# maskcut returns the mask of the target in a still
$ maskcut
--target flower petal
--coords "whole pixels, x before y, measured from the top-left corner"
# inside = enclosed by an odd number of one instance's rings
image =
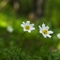
[[[31,30],[35,30],[34,26]]]
[[[46,27],[45,26],[44,22],[42,25],[42,28]]]
[[[42,33],[41,29],[39,32],[40,33]]]
[[[48,31],[48,34],[53,34],[53,31]]]
[[[44,38],[47,38],[47,36],[43,34]]]
[[[25,22],[21,22],[23,23],[19,26],[24,27],[26,23]]]
[[[46,35],[50,38],[52,37],[50,35]]]
[[[49,28],[47,25],[46,27],[47,31]]]
[[[23,30],[26,31],[25,27]]]
[[[21,23],[25,24],[25,22],[23,22]]]
[[[58,39],[60,39],[60,33],[57,34]]]
[[[35,25],[33,24],[29,24],[33,27]]]
[[[27,21],[26,24],[30,24],[30,21]]]
[[[37,26],[39,27],[40,30],[41,28],[41,26]]]
[[[28,30],[29,34],[31,31],[32,30]]]

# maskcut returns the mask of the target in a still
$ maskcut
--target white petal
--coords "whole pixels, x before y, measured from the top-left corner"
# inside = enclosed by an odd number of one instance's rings
[[[52,37],[50,35],[46,35],[50,38]]]
[[[43,38],[47,38],[47,36],[46,35],[42,33],[42,35],[45,37]]]
[[[41,26],[37,26],[39,27],[40,30],[41,28]]]
[[[35,30],[35,28],[30,29],[33,30]]]
[[[58,33],[57,36],[60,40],[60,33]]]
[[[32,30],[28,30],[29,34],[31,31]]]
[[[38,26],[40,30],[39,29],[39,33],[42,33],[43,28],[42,30],[41,26]]]
[[[47,31],[49,28],[47,25],[46,27]]]
[[[41,29],[39,32],[42,33]]]
[[[48,34],[53,34],[53,31],[48,31]]]
[[[44,22],[42,25],[42,28],[46,27],[45,26]]]
[[[21,22],[23,23],[19,26],[24,27],[26,23],[25,22]]]
[[[30,30],[35,30],[35,29],[34,26],[33,28],[34,24],[30,24]]]
[[[44,38],[48,38],[46,37],[48,36],[44,35],[43,34]]]
[[[30,21],[27,21],[26,24],[30,24]]]
[[[23,30],[26,31],[25,27]]]
[[[21,23],[25,24],[25,22],[23,22]]]
[[[31,24],[31,26],[34,26],[34,24]]]
[[[25,24],[21,24],[21,27],[25,27]]]

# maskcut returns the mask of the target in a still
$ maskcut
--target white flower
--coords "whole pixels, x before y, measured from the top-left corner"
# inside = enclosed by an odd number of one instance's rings
[[[25,22],[27,23],[23,22],[22,21],[21,28],[22,26],[24,31],[28,31],[29,33],[33,30],[35,30],[34,26],[33,28],[34,24],[30,24],[30,21]]]
[[[39,26],[40,31],[38,32],[41,33],[46,39],[47,37],[51,38],[51,35],[49,34],[53,34],[53,31],[49,30],[51,31],[48,31],[49,27],[47,25],[46,27],[44,23],[43,22],[42,26],[43,27]]]
[[[7,26],[7,31],[11,32],[9,33],[13,32],[13,28],[11,26]]]
[[[60,39],[60,33],[57,34],[58,39]]]

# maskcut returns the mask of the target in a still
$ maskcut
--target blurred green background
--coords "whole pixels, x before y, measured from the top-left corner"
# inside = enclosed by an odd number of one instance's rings
[[[13,51],[15,48],[13,47],[17,47],[16,49],[20,50],[18,49],[22,48],[20,49],[26,53],[26,54],[31,56],[35,55],[40,56],[42,57],[42,60],[55,60],[56,59],[48,58],[49,53],[58,51],[60,50],[60,40],[58,39],[56,34],[60,32],[60,0],[45,0],[47,1],[41,0],[36,0],[36,2],[33,0],[0,0],[0,49],[1,47],[0,52],[2,48],[3,49],[7,49],[12,51],[11,49],[13,48]],[[43,22],[44,23],[50,27],[50,31],[51,30],[54,32],[51,39],[49,38],[45,38],[40,34],[39,33],[39,29],[38,27],[40,24],[41,26]],[[21,41],[20,40],[21,37],[24,32],[21,26],[19,25],[24,21],[26,22],[27,21],[30,20],[32,24],[33,22],[35,25],[36,30],[35,30],[30,33],[26,32]],[[8,25],[13,26],[11,27],[15,30],[11,33],[7,31],[7,27]],[[4,56],[3,55],[6,53],[2,52],[1,55],[2,55],[0,58],[1,58],[0,60],[4,60],[3,58]],[[37,10],[40,9],[39,12],[41,11],[41,13],[36,13],[36,9]],[[32,60],[41,60],[41,59],[29,59]],[[36,39],[40,36],[38,35],[40,35],[41,36],[39,40]],[[37,2],[40,2],[40,4],[39,6]],[[10,60],[12,59],[7,59],[7,57],[5,60]],[[39,1],[43,1],[42,3]],[[20,60],[24,60],[26,59],[22,59]],[[14,53],[11,54],[14,54],[15,52],[14,50]],[[33,47],[33,48],[30,47],[34,46]],[[56,56],[53,57],[56,58]],[[19,45],[18,43],[19,41]],[[16,53],[18,53],[17,51]],[[53,54],[55,53],[51,53]],[[58,54],[57,52],[56,54]],[[17,58],[16,60],[18,60]],[[56,60],[58,60],[57,58]],[[9,57],[9,54],[8,55]]]

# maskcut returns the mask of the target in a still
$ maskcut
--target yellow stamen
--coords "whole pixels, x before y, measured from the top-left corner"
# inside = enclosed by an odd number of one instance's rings
[[[43,30],[43,33],[46,34],[49,32],[47,30]]]
[[[30,28],[30,26],[26,26],[25,29],[29,30]]]

